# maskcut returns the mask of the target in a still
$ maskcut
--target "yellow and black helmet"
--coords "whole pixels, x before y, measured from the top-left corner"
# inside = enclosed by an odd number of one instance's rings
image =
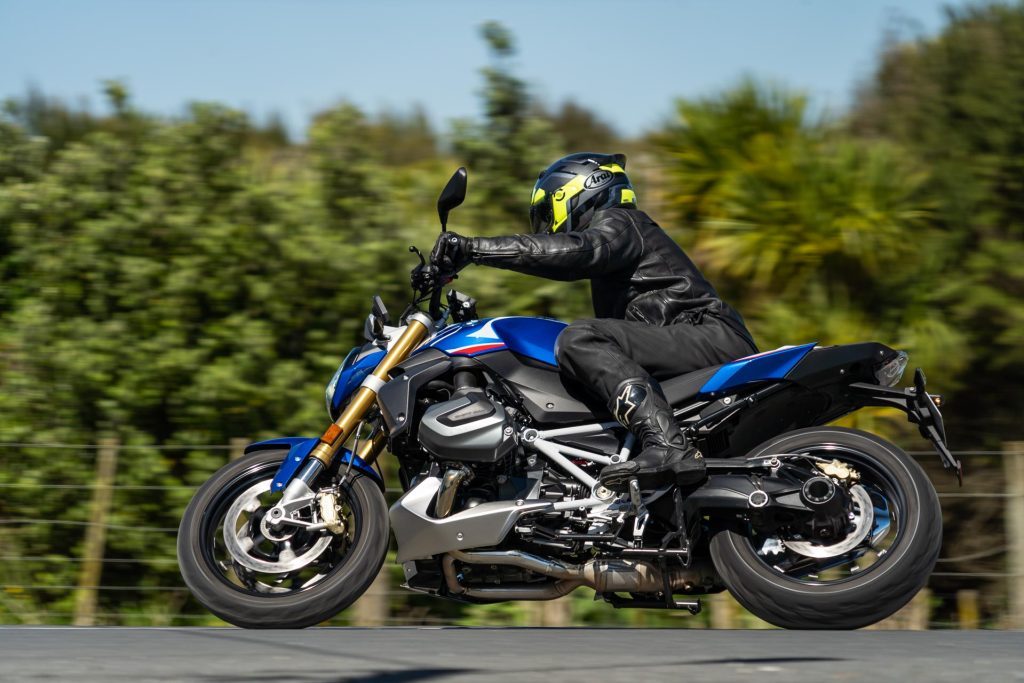
[[[617,206],[636,206],[636,195],[625,172],[626,158],[623,154],[576,153],[558,160],[540,174],[533,191],[530,213],[531,224],[535,233],[577,231],[586,229],[595,211]]]

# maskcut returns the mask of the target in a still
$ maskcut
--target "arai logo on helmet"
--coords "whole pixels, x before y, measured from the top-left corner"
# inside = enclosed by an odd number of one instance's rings
[[[613,176],[612,172],[602,169],[591,174],[584,182],[584,188],[589,189],[594,189],[603,186],[612,180]]]

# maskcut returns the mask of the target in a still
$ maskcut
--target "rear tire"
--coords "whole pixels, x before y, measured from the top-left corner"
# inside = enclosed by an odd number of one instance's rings
[[[814,427],[786,433],[761,444],[748,457],[800,451],[824,444],[834,444],[855,450],[868,457],[889,474],[904,495],[902,532],[877,565],[844,581],[814,585],[791,578],[773,569],[759,556],[746,536],[729,530],[719,532],[711,541],[711,554],[715,566],[729,590],[742,605],[757,616],[777,626],[793,629],[857,629],[877,622],[891,615],[908,603],[926,583],[940,553],[942,534],[942,516],[936,492],[921,467],[898,447],[874,435],[857,430],[829,427]]]
[[[355,474],[344,487],[349,503],[358,510],[360,525],[355,542],[349,548],[344,562],[320,581],[302,590],[284,594],[253,594],[226,582],[212,562],[209,550],[203,547],[209,540],[210,515],[223,501],[224,491],[237,488],[239,483],[273,475],[288,451],[265,451],[255,453],[227,464],[211,477],[197,492],[187,507],[179,528],[178,555],[181,574],[197,600],[218,617],[237,626],[248,628],[303,628],[323,622],[346,608],[362,595],[376,577],[384,561],[388,545],[389,529],[385,499],[378,485],[363,474]]]

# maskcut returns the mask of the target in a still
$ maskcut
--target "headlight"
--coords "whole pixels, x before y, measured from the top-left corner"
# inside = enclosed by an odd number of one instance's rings
[[[327,411],[330,416],[332,414],[333,400],[338,383],[343,372],[352,362],[354,358],[359,352],[359,348],[357,347],[351,350],[337,369],[325,390],[325,398]]]
[[[333,397],[340,377],[344,369],[344,363],[340,365],[327,386],[325,390],[325,395],[326,407],[329,414],[332,412],[332,407]]]
[[[901,380],[908,361],[908,354],[903,351],[899,351],[894,359],[886,363],[876,370],[875,376],[879,384],[883,386],[891,387],[895,385]]]

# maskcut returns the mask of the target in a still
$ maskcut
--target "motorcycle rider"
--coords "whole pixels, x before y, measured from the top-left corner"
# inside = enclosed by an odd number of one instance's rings
[[[469,238],[450,232],[440,235],[431,258],[450,276],[472,262],[556,280],[590,279],[595,318],[573,322],[558,337],[556,356],[562,373],[591,391],[606,403],[616,419],[636,436],[640,455],[625,462],[606,466],[600,474],[600,483],[611,490],[624,491],[633,477],[643,489],[674,481],[682,486],[698,483],[706,477],[704,460],[681,431],[657,382],[758,352],[741,316],[724,301],[680,247],[646,214],[637,208],[636,194],[625,172],[626,156],[578,152],[562,158],[540,173],[533,191],[530,212],[533,234]]]

